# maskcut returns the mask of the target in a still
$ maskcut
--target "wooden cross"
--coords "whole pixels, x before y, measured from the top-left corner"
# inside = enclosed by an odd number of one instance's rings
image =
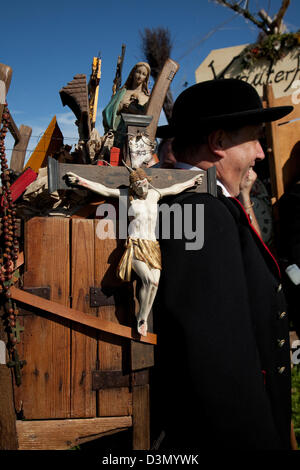
[[[14,350],[13,353],[13,360],[8,362],[7,365],[9,367],[13,367],[15,376],[16,385],[19,386],[21,385],[21,370],[24,365],[26,365],[26,361],[24,360],[19,361],[19,356],[17,350]]]
[[[48,186],[49,192],[53,192],[59,189],[66,190],[75,189],[67,185],[64,177],[67,172],[72,172],[83,178],[93,181],[101,183],[108,187],[116,188],[129,185],[129,173],[125,166],[108,167],[92,165],[86,165],[63,163],[59,163],[53,157],[48,157]],[[152,178],[151,184],[158,189],[168,187],[174,184],[186,181],[197,175],[197,172],[192,170],[149,168],[143,168],[147,175]],[[203,175],[201,184],[194,189],[188,191],[208,193],[216,197],[217,193],[215,166],[206,171],[199,169],[199,174]]]
[[[19,321],[17,319],[16,324],[16,326],[12,328],[11,329],[16,338],[18,343],[20,342],[20,333],[24,331],[24,327],[21,326]]]

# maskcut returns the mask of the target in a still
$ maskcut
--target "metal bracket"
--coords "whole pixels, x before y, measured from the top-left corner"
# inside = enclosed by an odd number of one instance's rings
[[[23,287],[22,291],[23,290],[36,296],[41,297],[45,299],[50,300],[51,292],[51,287],[49,286],[43,286],[41,287]]]
[[[149,382],[149,371],[150,370],[146,369],[141,371],[125,374],[121,371],[92,371],[92,390],[95,391],[102,389],[114,388],[129,387],[148,384]]]
[[[23,287],[22,290],[29,293],[45,299],[50,300],[51,294],[51,287],[47,286],[42,286],[40,287]],[[23,306],[19,308],[20,312],[20,316],[31,316],[33,315],[32,311]]]
[[[110,295],[109,297],[104,294],[101,288],[102,287],[90,287],[90,307],[115,306],[115,300],[113,295]]]

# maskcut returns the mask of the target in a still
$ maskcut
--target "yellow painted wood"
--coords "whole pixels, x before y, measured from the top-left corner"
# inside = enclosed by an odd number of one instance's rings
[[[40,140],[37,145],[35,149],[24,168],[25,169],[29,167],[36,172],[40,169],[46,156],[53,134],[55,127],[57,123],[55,115],[51,121],[48,127]]]

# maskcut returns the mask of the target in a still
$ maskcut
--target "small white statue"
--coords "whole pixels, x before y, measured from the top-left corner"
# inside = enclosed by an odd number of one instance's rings
[[[126,166],[130,173],[130,184],[129,188],[119,189],[109,188],[102,184],[90,181],[79,176],[71,172],[66,173],[66,177],[68,183],[75,184],[91,190],[106,197],[113,197],[128,196],[129,209],[130,232],[125,245],[125,251],[118,266],[118,274],[120,278],[126,281],[130,281],[131,269],[134,270],[141,280],[142,284],[139,294],[139,311],[136,316],[137,318],[137,331],[143,336],[147,336],[147,320],[150,312],[157,292],[161,268],[161,256],[159,243],[156,239],[155,234],[155,230],[158,212],[158,201],[165,196],[178,194],[187,189],[201,183],[202,179],[202,175],[198,174],[192,178],[182,183],[178,183],[166,188],[158,189],[154,188],[150,183],[150,179],[142,168],[134,170]]]

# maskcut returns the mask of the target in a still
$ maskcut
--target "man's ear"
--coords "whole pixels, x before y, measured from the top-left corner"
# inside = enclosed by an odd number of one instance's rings
[[[221,129],[220,129],[210,133],[208,137],[208,145],[211,151],[212,152],[220,158],[224,158],[225,142],[225,132]]]

